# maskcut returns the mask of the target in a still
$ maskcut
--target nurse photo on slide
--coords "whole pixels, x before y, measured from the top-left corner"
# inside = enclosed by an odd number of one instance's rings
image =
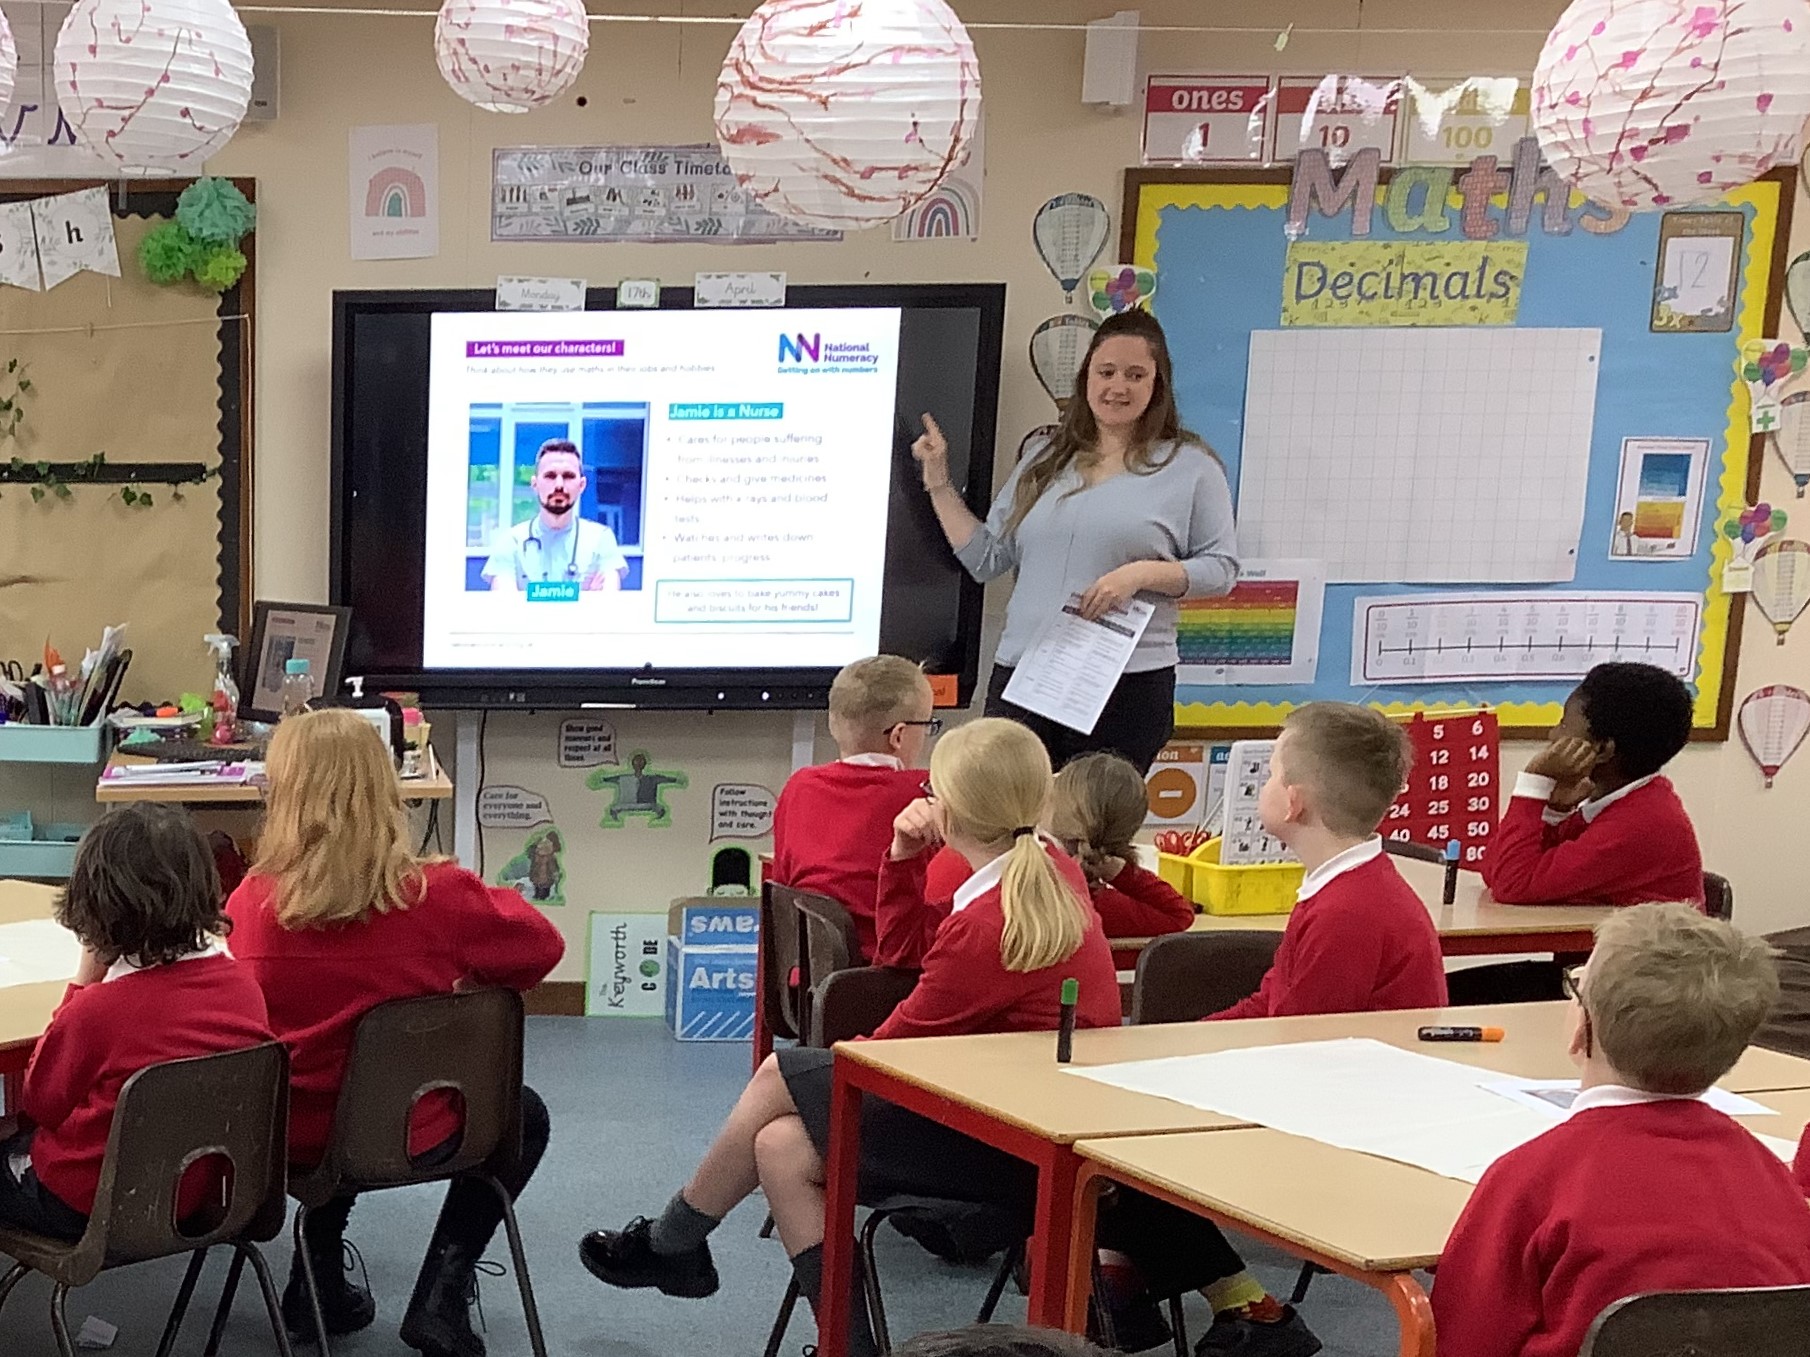
[[[1174,398],[1171,359],[1161,326],[1149,313],[1134,309],[1106,319],[1093,338],[1056,432],[1032,444],[1001,489],[984,523],[970,511],[950,478],[947,443],[931,414],[912,449],[940,525],[960,564],[982,583],[1013,570],[1016,577],[987,692],[986,715],[1015,718],[1038,734],[1057,769],[1082,752],[1117,751],[1145,773],[1174,730],[1178,598],[1226,595],[1236,583],[1238,566],[1232,502],[1224,469],[1205,443],[1182,427]],[[1151,602],[1156,610],[1090,734],[1018,708],[1003,697],[1015,665],[1074,594],[1081,614],[1091,620],[1136,597]]]
[[[628,571],[628,562],[609,526],[582,518],[578,509],[588,482],[580,452],[572,441],[555,438],[542,443],[537,452],[532,484],[539,507],[527,520],[499,532],[481,576],[491,590],[527,590],[531,583],[576,582],[582,591],[620,591]]]

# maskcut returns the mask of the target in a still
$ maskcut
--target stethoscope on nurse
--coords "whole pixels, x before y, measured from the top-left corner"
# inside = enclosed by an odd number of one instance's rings
[[[494,555],[486,574],[492,589],[515,587],[518,582],[544,582],[558,578],[578,582],[586,590],[612,590],[622,586],[621,557],[613,537],[603,525],[586,523],[576,511],[587,482],[579,452],[566,440],[549,440],[537,453],[533,485],[540,508],[527,522],[512,529],[513,542],[507,563]],[[562,566],[554,552],[543,535],[569,534],[569,553]]]

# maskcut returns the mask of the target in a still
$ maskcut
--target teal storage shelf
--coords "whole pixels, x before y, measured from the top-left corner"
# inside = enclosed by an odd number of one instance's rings
[[[30,840],[0,840],[0,878],[66,879],[71,871],[80,836],[86,831],[87,826],[79,824],[54,823],[38,827],[37,836]]]
[[[99,765],[107,757],[109,728],[104,725],[80,727],[63,727],[8,723],[0,726],[0,763],[13,762],[89,765]]]

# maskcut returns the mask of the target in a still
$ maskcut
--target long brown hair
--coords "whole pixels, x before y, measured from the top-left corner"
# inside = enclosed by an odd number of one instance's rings
[[[1139,858],[1132,839],[1144,824],[1149,809],[1145,780],[1130,762],[1118,754],[1103,751],[1081,755],[1064,766],[1054,777],[1050,829],[1077,859],[1092,885],[1104,881],[1110,859],[1135,865]]]
[[[406,812],[390,755],[370,723],[349,709],[327,709],[286,718],[278,728],[268,750],[267,808],[255,870],[271,879],[275,887],[272,905],[279,924],[291,930],[348,922],[415,902],[422,886],[421,861],[409,849]]]
[[[1073,393],[1049,442],[1027,463],[1017,483],[1007,532],[1015,531],[1038,499],[1073,466],[1087,464],[1096,449],[1100,430],[1087,398],[1089,376],[1096,351],[1104,341],[1121,336],[1143,339],[1152,354],[1155,370],[1150,403],[1139,420],[1125,468],[1134,474],[1151,474],[1174,457],[1173,449],[1159,461],[1153,452],[1158,444],[1194,443],[1206,448],[1203,440],[1182,426],[1174,395],[1173,366],[1164,331],[1155,317],[1147,311],[1132,309],[1107,318],[1095,332],[1076,376]]]

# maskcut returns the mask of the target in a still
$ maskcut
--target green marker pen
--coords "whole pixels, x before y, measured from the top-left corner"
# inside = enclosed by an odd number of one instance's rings
[[[1070,1063],[1072,1056],[1072,1045],[1078,997],[1078,981],[1074,978],[1064,979],[1061,989],[1061,1005],[1057,1041],[1056,1059],[1058,1063]]]

